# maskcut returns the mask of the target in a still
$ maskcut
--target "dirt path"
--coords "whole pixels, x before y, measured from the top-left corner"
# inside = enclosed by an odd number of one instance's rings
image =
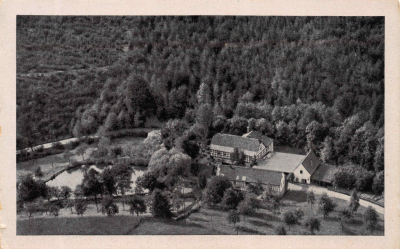
[[[54,142],[55,143],[58,142],[64,145],[69,144],[67,143],[78,141],[78,138],[73,137],[73,138],[66,139],[53,142],[51,142],[39,145],[33,147],[33,151],[34,150],[38,149],[39,147],[43,146],[43,149],[47,149],[52,147]],[[92,136],[88,136],[88,138],[96,138],[99,136],[95,135],[90,135]],[[27,152],[31,152],[32,150],[30,147],[28,148],[23,149],[27,151]],[[19,152],[18,150],[17,152]]]
[[[295,190],[300,190],[305,192],[308,191],[315,191],[313,192],[320,195],[322,194],[326,192],[328,196],[340,199],[347,201],[350,201],[350,196],[340,193],[328,190],[328,189],[322,187],[311,185],[303,185],[291,183],[290,184],[289,182],[288,189]],[[364,207],[372,206],[377,212],[383,215],[384,213],[384,208],[376,204],[360,199],[360,205]]]

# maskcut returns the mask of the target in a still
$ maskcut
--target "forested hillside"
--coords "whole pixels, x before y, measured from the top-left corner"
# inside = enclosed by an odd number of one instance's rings
[[[206,127],[208,138],[219,131],[242,134],[248,125],[276,139],[277,144],[314,149],[323,160],[332,163],[352,162],[369,170],[383,170],[384,146],[384,17],[227,17],[221,16],[179,17],[103,17],[17,16],[17,112],[18,148],[67,137],[93,133],[97,131],[139,127],[150,117],[156,117],[160,120],[183,119],[190,125],[195,122]]]

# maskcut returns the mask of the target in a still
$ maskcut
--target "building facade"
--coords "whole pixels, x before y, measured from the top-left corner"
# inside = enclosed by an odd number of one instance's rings
[[[264,189],[270,188],[272,190],[273,194],[279,197],[283,196],[286,193],[288,185],[288,177],[284,173],[273,171],[263,170],[257,169],[238,166],[219,165],[217,169],[217,176],[226,176],[232,184],[234,188],[239,190],[246,191],[249,185],[254,185],[261,184]]]
[[[214,158],[222,161],[226,163],[233,163],[232,158],[235,148],[244,153],[244,162],[249,163],[255,159],[257,160],[262,158],[268,153],[273,152],[273,140],[265,136],[258,132],[253,131],[240,136],[226,134],[222,134],[218,133],[212,139],[210,147],[210,155]]]

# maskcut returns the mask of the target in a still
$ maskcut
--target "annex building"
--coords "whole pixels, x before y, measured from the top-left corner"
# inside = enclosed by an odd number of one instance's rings
[[[246,185],[251,184],[259,183],[270,186],[282,196],[286,191],[288,178],[291,177],[294,182],[306,184],[316,184],[326,186],[330,185],[336,170],[335,166],[322,163],[312,150],[305,155],[301,155],[289,153],[274,152],[273,139],[263,135],[257,131],[251,131],[241,136],[225,134],[216,134],[212,139],[210,147],[210,155],[215,159],[226,164],[232,164],[231,156],[235,149],[242,151],[245,157],[245,162],[249,163],[256,158],[257,164],[252,167],[246,166],[240,166],[220,165],[217,170],[217,175],[227,176],[234,186],[244,189]]]

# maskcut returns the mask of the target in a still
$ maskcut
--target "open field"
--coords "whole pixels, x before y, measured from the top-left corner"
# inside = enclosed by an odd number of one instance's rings
[[[123,147],[124,146],[128,145],[135,146],[140,144],[146,139],[142,137],[125,137],[123,138],[117,138],[112,140],[112,145],[119,146]]]
[[[55,218],[41,217],[29,219],[25,218],[19,218],[17,222],[17,228],[18,234],[33,234],[37,235],[54,234],[110,234],[161,235],[183,235],[187,234],[196,235],[215,235],[236,234],[233,224],[229,224],[226,218],[227,212],[214,207],[203,206],[198,212],[191,214],[188,218],[178,221],[151,217],[149,213],[140,216],[141,220],[140,225],[136,227],[137,218],[129,215],[128,211],[122,211],[122,206],[119,202],[120,209],[120,213],[113,217],[105,217],[100,213],[96,212],[94,204],[90,204],[87,211],[83,217],[77,217],[76,214],[70,214],[70,209],[62,209],[59,218]],[[275,235],[275,229],[283,224],[283,213],[289,210],[293,211],[297,208],[301,208],[305,213],[304,219],[299,222],[303,224],[300,224],[292,226],[290,230],[285,226],[288,235],[298,235],[306,230],[303,225],[308,217],[317,217],[321,222],[321,227],[320,231],[314,231],[318,235],[384,235],[383,222],[381,215],[377,228],[373,233],[366,231],[363,216],[365,208],[361,206],[353,218],[345,227],[342,232],[340,221],[339,210],[348,206],[348,202],[334,198],[335,203],[339,206],[325,220],[322,214],[316,212],[316,204],[312,208],[306,201],[306,194],[301,191],[292,191],[288,192],[281,201],[281,206],[280,211],[276,214],[264,209],[259,210],[255,213],[244,218],[240,216],[241,222],[236,225],[240,227],[238,235]],[[317,199],[320,195],[316,195]]]
[[[139,220],[138,218],[132,216],[94,217],[88,217],[82,216],[84,217],[46,218],[41,218],[26,220],[19,220],[17,223],[17,235],[120,235],[127,234],[136,227]]]
[[[322,214],[316,213],[316,205],[312,208],[307,204],[305,193],[297,191],[292,191],[287,193],[282,202],[280,213],[276,215],[264,209],[259,210],[254,214],[246,217],[240,216],[242,221],[236,225],[240,226],[239,235],[255,235],[260,234],[275,235],[275,229],[283,224],[283,213],[289,210],[293,211],[297,208],[301,208],[305,215],[302,224],[309,217],[317,217],[321,222],[321,230],[314,232],[318,235],[384,235],[383,222],[381,219],[376,231],[371,234],[370,232],[365,230],[364,221],[362,215],[365,210],[365,207],[360,207],[353,220],[345,225],[344,231],[341,230],[339,212],[335,211],[328,216],[325,220]],[[163,220],[147,217],[143,219],[139,227],[131,231],[134,234],[194,234],[203,234],[212,235],[217,234],[221,235],[228,234],[236,234],[233,224],[229,224],[226,219],[227,211],[223,211],[209,207],[202,207],[199,212],[191,214],[186,220],[179,221]],[[304,225],[294,225],[289,232],[287,225],[286,227],[288,235],[298,235],[305,230]],[[334,199],[337,206],[336,210],[346,207],[348,203],[342,200]]]

